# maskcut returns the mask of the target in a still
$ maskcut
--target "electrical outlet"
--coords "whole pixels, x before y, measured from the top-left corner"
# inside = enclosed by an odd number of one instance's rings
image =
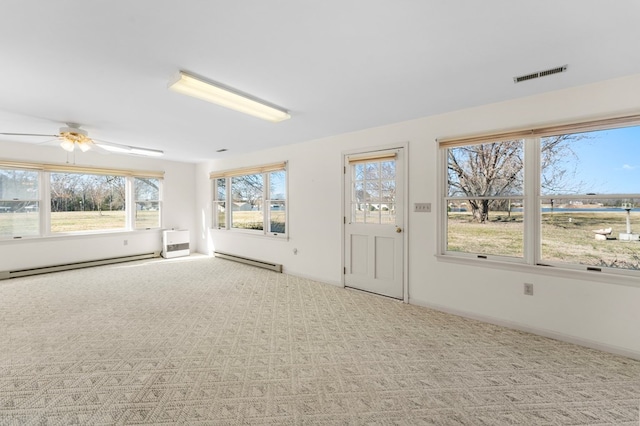
[[[534,292],[533,291],[533,284],[531,283],[524,283],[524,294],[526,295],[533,296]]]
[[[128,240],[124,240],[124,246],[127,246],[128,244]]]
[[[414,203],[414,212],[424,212],[428,213],[431,212],[431,203]]]

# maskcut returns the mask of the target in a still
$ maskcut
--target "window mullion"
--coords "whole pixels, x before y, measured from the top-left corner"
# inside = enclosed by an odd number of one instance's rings
[[[134,178],[132,177],[126,177],[125,182],[125,213],[126,218],[125,229],[130,230],[135,230],[135,212],[136,206],[134,194],[133,182]]]
[[[438,198],[441,202],[440,208],[437,209],[437,224],[438,222],[436,237],[439,244],[439,254],[445,254],[447,247],[447,238],[446,240],[448,222],[447,224],[448,202],[444,200],[447,195],[447,181],[446,177],[448,172],[447,163],[447,149],[439,149],[438,165],[437,170],[439,170],[437,176]]]
[[[41,203],[40,210],[40,236],[46,236],[51,234],[51,195],[50,172],[40,172],[41,184],[40,182],[41,193],[39,198]]]
[[[163,206],[164,190],[164,179],[158,179],[159,192],[158,197],[158,206],[159,212],[158,225],[161,229],[162,228],[164,223],[164,210]]]
[[[270,205],[271,207],[270,198],[270,173],[263,173],[263,183],[264,181],[262,192],[263,214],[263,232],[266,236],[270,232],[271,228],[270,223]]]
[[[540,222],[539,196],[540,176],[540,138],[525,138],[524,173],[524,195],[523,199],[524,209],[524,258],[526,263],[531,264],[535,264],[539,258]]]
[[[233,206],[232,188],[231,183],[232,177],[225,177],[226,193],[225,191],[226,199],[226,203],[225,210],[226,208],[225,221],[225,229],[230,230],[231,226]]]

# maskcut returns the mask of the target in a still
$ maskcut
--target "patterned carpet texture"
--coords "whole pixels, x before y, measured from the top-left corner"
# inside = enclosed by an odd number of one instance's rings
[[[639,425],[640,362],[371,295],[222,260],[203,257],[144,261],[0,281],[0,425],[110,425],[114,424],[291,425]]]

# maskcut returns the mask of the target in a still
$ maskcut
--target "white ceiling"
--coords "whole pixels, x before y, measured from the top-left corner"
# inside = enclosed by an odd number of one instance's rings
[[[640,2],[636,0],[539,0],[532,2],[505,0],[319,0],[225,0],[24,0],[3,2],[0,32],[0,132],[55,133],[66,122],[80,122],[93,138],[124,144],[164,150],[168,159],[193,162],[303,141],[632,74],[640,73],[638,53]],[[180,69],[202,75],[291,110],[292,119],[275,124],[169,91],[166,82]],[[569,72],[514,85],[512,77],[566,64]],[[38,143],[37,138],[4,137],[0,139]],[[215,152],[228,147],[226,154]]]

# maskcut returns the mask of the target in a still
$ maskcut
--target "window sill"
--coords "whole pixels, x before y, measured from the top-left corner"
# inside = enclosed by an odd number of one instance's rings
[[[48,241],[84,239],[119,236],[127,236],[155,232],[159,234],[164,230],[161,228],[152,228],[148,229],[124,230],[102,231],[85,231],[53,234],[44,236],[27,236],[20,238],[14,238],[0,239],[0,245],[6,245],[18,243],[34,243]]]
[[[256,231],[237,229],[215,228],[210,228],[210,232],[221,233],[227,233],[235,235],[239,235],[257,238],[264,238],[277,240],[288,241],[289,239],[288,234],[283,234],[265,233],[260,231]]]
[[[610,273],[606,271],[591,271],[574,269],[557,266],[552,266],[532,265],[512,262],[473,258],[450,255],[439,254],[435,256],[438,261],[465,265],[477,267],[483,267],[525,273],[537,274],[569,279],[593,281],[603,283],[621,285],[635,287],[640,287],[640,271],[637,276],[633,276],[629,274],[624,274]]]

